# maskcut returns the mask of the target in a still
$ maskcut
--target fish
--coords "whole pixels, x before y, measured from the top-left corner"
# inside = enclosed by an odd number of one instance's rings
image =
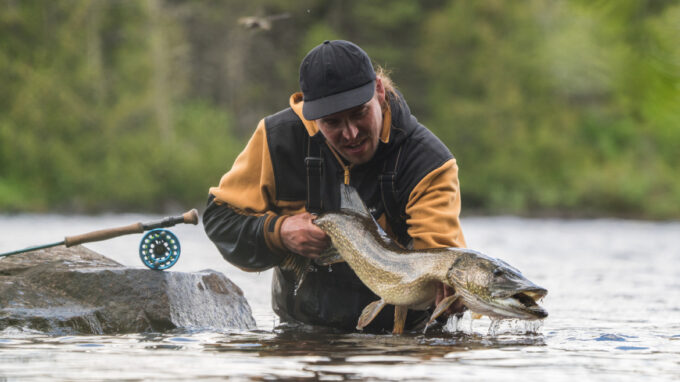
[[[348,264],[364,284],[381,299],[366,305],[358,319],[357,329],[361,330],[371,322],[387,304],[395,305],[393,334],[403,334],[407,309],[426,310],[434,306],[438,286],[440,282],[453,288],[456,293],[445,298],[435,307],[428,324],[432,323],[458,300],[473,313],[497,319],[511,319],[533,320],[546,318],[549,312],[538,303],[549,293],[546,289],[535,284],[523,276],[521,272],[504,261],[471,249],[452,247],[414,250],[405,248],[389,237],[372,216],[354,187],[342,184],[340,189],[341,195],[340,211],[329,211],[319,215],[312,221],[330,237],[335,256],[332,260],[321,258],[316,263],[323,264],[338,260],[338,256]]]

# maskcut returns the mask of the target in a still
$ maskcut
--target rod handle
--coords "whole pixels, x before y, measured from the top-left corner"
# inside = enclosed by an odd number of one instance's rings
[[[168,217],[162,220],[148,223],[135,223],[130,225],[119,227],[99,230],[83,234],[65,237],[64,244],[67,248],[78,244],[100,241],[129,234],[140,233],[153,229],[170,227],[181,223],[197,225],[199,220],[198,212],[195,208],[179,216],[172,217]]]
[[[100,241],[120,236],[135,233],[144,233],[144,227],[142,223],[136,223],[130,225],[107,229],[98,230],[83,234],[65,237],[64,242],[65,246],[69,247],[80,244],[92,242]]]

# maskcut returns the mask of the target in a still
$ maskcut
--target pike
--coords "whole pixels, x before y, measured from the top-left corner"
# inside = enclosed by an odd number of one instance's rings
[[[547,290],[534,284],[523,276],[519,271],[503,261],[473,250],[453,247],[417,250],[405,249],[390,238],[379,226],[363,203],[355,189],[350,186],[341,185],[341,210],[336,212],[327,212],[317,217],[313,222],[331,238],[332,245],[339,255],[354,271],[362,282],[381,299],[366,305],[359,318],[357,328],[361,330],[370,323],[387,304],[395,305],[393,334],[403,334],[407,309],[425,310],[434,305],[437,285],[441,282],[455,289],[455,294],[444,298],[435,308],[429,320],[429,325],[459,299],[471,312],[496,318],[513,318],[527,320],[543,319],[549,314],[536,302],[546,296]],[[338,260],[328,257],[316,262],[329,264]]]

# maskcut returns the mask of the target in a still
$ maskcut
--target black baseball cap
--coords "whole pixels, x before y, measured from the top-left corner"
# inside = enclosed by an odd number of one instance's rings
[[[374,95],[376,75],[368,55],[358,46],[348,41],[340,40],[327,41],[310,50],[303,60],[300,67],[300,87],[302,91],[304,103],[302,112],[305,119],[310,120],[315,120],[368,102]]]

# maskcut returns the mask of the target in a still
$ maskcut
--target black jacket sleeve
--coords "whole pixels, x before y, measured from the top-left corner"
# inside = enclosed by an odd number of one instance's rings
[[[203,224],[208,237],[212,240],[222,255],[228,262],[246,271],[262,271],[277,265],[283,260],[283,256],[270,250],[265,241],[264,230],[266,216],[260,216],[248,215],[240,213],[226,204],[215,203],[214,196],[210,195],[206,209],[203,215]]]

